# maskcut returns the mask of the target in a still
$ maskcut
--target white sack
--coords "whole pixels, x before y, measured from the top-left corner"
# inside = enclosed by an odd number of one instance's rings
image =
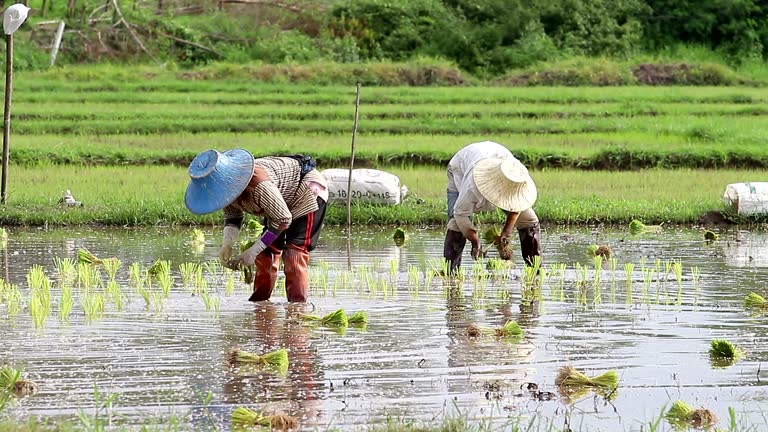
[[[373,169],[353,169],[351,189],[352,201],[359,202],[398,205],[405,196],[407,190],[406,186],[401,187],[399,177],[387,172]],[[329,202],[346,203],[349,174],[349,169],[327,169],[320,172],[327,179],[329,194]]]
[[[741,215],[756,215],[768,213],[768,182],[747,182],[745,183],[736,183],[727,185],[726,189],[723,196],[723,200],[735,211]]]

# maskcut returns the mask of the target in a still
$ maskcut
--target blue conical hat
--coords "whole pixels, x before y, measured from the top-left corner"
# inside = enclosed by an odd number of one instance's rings
[[[219,210],[232,203],[245,189],[252,178],[254,166],[254,156],[245,149],[234,149],[222,153],[216,150],[212,149],[201,153],[192,161],[189,167],[189,174],[191,179],[185,194],[185,203],[188,209],[196,214],[206,214]]]

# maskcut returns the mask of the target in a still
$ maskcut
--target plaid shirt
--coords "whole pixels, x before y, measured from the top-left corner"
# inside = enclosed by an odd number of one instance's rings
[[[244,213],[248,213],[258,216],[264,216],[267,220],[269,227],[282,231],[288,228],[292,221],[318,210],[317,198],[305,182],[314,181],[326,187],[326,181],[317,170],[312,170],[305,175],[303,181],[300,181],[301,166],[296,159],[285,157],[264,157],[255,159],[254,176],[244,192],[235,201],[224,208],[224,214],[227,224],[241,228]]]

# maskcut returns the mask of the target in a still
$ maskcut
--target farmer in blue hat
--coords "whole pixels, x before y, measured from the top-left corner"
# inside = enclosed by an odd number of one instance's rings
[[[223,244],[219,251],[219,258],[224,265],[237,268],[241,265],[256,265],[254,291],[249,300],[255,302],[269,299],[275,286],[281,257],[284,262],[288,302],[306,302],[309,290],[309,254],[316,246],[323,223],[328,197],[327,185],[323,176],[315,169],[316,163],[311,157],[299,155],[286,157],[270,157],[254,158],[251,153],[243,149],[233,149],[222,153],[215,150],[208,150],[198,155],[190,164],[189,171],[191,179],[185,195],[185,204],[194,214],[207,214],[223,208],[225,220]],[[265,230],[254,245],[233,259],[233,248],[236,244],[245,213],[266,218]]]

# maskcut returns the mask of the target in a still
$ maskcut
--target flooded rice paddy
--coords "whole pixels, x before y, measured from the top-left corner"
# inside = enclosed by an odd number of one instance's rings
[[[7,407],[0,416],[21,421],[31,416],[79,423],[79,412],[120,425],[176,425],[183,430],[229,429],[231,414],[239,405],[268,413],[281,412],[298,417],[302,430],[358,430],[393,418],[428,423],[451,415],[494,424],[501,430],[601,430],[646,430],[677,399],[714,411],[726,431],[734,415],[739,430],[765,430],[768,407],[768,314],[744,309],[744,298],[751,292],[768,295],[768,234],[735,230],[722,233],[716,243],[706,243],[700,230],[668,230],[662,235],[629,236],[623,231],[547,228],[544,232],[544,276],[533,279],[518,267],[489,273],[465,255],[463,281],[447,281],[433,274],[441,256],[443,231],[411,231],[404,247],[393,245],[391,228],[380,232],[357,229],[349,242],[344,231],[327,229],[312,259],[312,290],[309,305],[288,305],[279,287],[271,302],[256,305],[246,302],[250,288],[236,274],[211,264],[200,266],[201,279],[180,274],[180,263],[204,263],[216,256],[220,230],[206,230],[206,245],[190,247],[191,230],[13,229],[0,257],[0,276],[20,291],[22,299],[0,301],[1,364],[23,366],[25,376],[38,384],[38,392]],[[62,278],[53,258],[75,258],[82,247],[101,258],[116,257],[123,263],[111,285],[104,270],[87,290],[72,276],[72,313],[62,314]],[[619,389],[607,397],[590,392],[564,398],[554,382],[562,366],[573,366],[592,377],[614,369],[620,377]],[[286,347],[291,363],[286,375],[226,364],[227,352],[236,347],[259,354]],[[364,328],[333,329],[310,325],[298,319],[300,313],[326,314],[338,309],[367,311],[370,323]],[[51,315],[42,323],[30,292],[28,276],[33,265],[41,265],[50,281]],[[525,333],[519,341],[466,335],[469,324],[498,327],[514,319]],[[713,363],[707,352],[713,339],[729,339],[745,352],[733,365]],[[137,282],[136,275],[143,274],[156,259],[171,260],[171,282]],[[616,260],[603,262],[598,272],[587,250],[590,244],[609,244]],[[113,404],[99,404],[110,395],[116,395]],[[664,420],[656,430],[672,430]]]

